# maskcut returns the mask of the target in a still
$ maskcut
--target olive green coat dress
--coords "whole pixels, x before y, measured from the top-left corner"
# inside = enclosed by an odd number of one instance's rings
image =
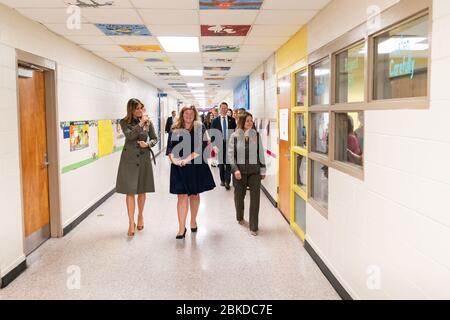
[[[150,120],[148,126],[140,127],[138,119],[133,119],[131,123],[127,123],[126,119],[121,119],[120,124],[123,132],[126,138],[124,147],[121,155],[116,184],[116,192],[118,193],[131,195],[149,193],[155,192],[154,180],[152,162],[153,154],[150,149],[157,144],[157,138],[153,124]],[[139,146],[138,141],[144,141],[150,144],[150,148],[143,149]]]

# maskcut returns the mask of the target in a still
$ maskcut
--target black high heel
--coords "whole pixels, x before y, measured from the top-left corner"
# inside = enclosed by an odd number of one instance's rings
[[[186,227],[183,235],[177,235],[176,238],[178,240],[184,239],[187,231],[187,229]]]
[[[197,233],[198,229],[198,226],[194,228],[191,227],[191,232],[193,233]]]

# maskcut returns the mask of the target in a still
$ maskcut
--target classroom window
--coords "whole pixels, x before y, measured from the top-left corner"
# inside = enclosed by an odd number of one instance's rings
[[[302,107],[306,105],[306,101],[305,101],[307,94],[307,71],[305,70],[306,71],[301,71],[296,73],[295,75],[296,91],[295,90],[296,98],[296,106],[301,107]]]
[[[363,166],[364,144],[364,112],[349,112],[347,113],[336,113],[335,120],[336,118],[335,135],[335,159],[339,161],[356,165]]]
[[[326,105],[330,103],[330,79],[331,67],[330,60],[328,58],[312,66],[312,78],[313,94],[312,105]]]
[[[306,231],[306,201],[303,199],[297,194],[295,194],[295,221],[298,226],[304,231]]]
[[[306,157],[297,154],[296,157],[296,161],[295,172],[296,170],[295,179],[295,184],[306,192],[307,176],[307,161]]]
[[[312,161],[311,179],[312,185],[311,192],[311,196],[317,204],[326,209],[328,209],[328,175],[329,167],[317,161]]]
[[[329,134],[329,113],[311,113],[311,151],[317,153],[328,154],[329,140],[328,138]]]
[[[345,103],[364,102],[364,85],[365,81],[364,76],[366,47],[365,43],[361,43],[341,53],[336,56],[336,103]]]
[[[373,97],[375,100],[388,99],[422,97],[427,96],[428,80],[429,38],[428,40],[429,24],[429,16],[426,15],[399,26],[374,38],[374,48],[375,52],[374,57],[374,92]]]
[[[295,115],[296,127],[296,146],[301,148],[306,149],[307,137],[307,133],[305,121],[305,117],[303,113],[300,113]]]

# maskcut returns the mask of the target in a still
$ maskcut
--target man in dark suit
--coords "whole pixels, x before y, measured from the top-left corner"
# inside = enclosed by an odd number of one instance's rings
[[[219,130],[222,134],[222,143],[218,140],[215,145],[219,148],[218,152],[219,156],[219,168],[220,172],[221,186],[225,186],[226,190],[230,190],[231,176],[231,167],[227,158],[227,149],[229,138],[236,128],[236,121],[231,117],[227,116],[228,108],[228,104],[224,101],[220,106],[219,112],[219,116],[213,120],[211,127],[213,129]]]
[[[176,111],[172,111],[172,116],[168,118],[166,123],[165,130],[166,133],[170,133],[175,119],[176,117]]]

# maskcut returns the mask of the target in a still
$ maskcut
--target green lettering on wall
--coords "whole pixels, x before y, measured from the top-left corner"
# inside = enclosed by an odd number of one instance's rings
[[[403,57],[403,58],[402,62],[398,63],[396,63],[394,59],[391,59],[389,69],[389,74],[391,78],[396,77],[407,75],[410,75],[410,79],[412,80],[414,76],[415,72],[415,58],[414,60],[411,56],[405,57],[407,56]]]

